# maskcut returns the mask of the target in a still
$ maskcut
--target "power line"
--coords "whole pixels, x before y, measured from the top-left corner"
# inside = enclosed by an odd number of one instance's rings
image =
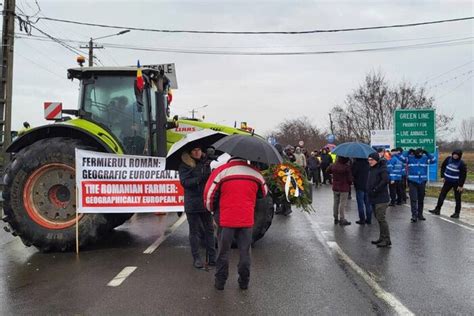
[[[427,87],[427,89],[429,89],[436,88],[436,87],[444,85],[444,84],[457,79],[459,78],[470,74],[473,73],[473,70],[470,70],[465,72],[448,79],[431,86]]]
[[[39,19],[64,23],[68,23],[72,24],[97,27],[119,29],[128,29],[136,31],[156,32],[163,33],[181,33],[204,34],[242,35],[294,35],[303,34],[326,33],[346,32],[396,28],[400,28],[427,25],[456,22],[464,21],[474,19],[472,16],[468,17],[421,22],[404,24],[399,24],[376,26],[358,27],[335,29],[322,29],[299,31],[222,31],[200,30],[181,30],[161,29],[145,28],[126,26],[112,25],[95,23],[83,22],[71,20],[54,18],[44,16],[39,18]]]
[[[62,76],[56,73],[41,65],[37,63],[33,60],[25,56],[20,53],[16,52],[19,56],[25,59],[31,63],[57,77],[61,78],[61,79],[64,83],[64,80],[66,76]]]
[[[468,81],[474,77],[472,75],[467,78],[467,79],[463,81],[458,85],[446,93],[439,97],[437,97],[437,101],[438,100],[450,94],[459,88],[463,85]]]
[[[68,50],[72,52],[77,55],[82,55],[85,53],[81,51],[80,51],[60,40],[54,37],[43,31],[39,28],[32,24],[30,24],[30,26],[39,32],[52,40],[57,43],[64,47]]]
[[[155,48],[137,47],[114,44],[101,44],[105,47],[120,49],[125,49],[141,51],[166,52],[167,53],[195,54],[210,55],[229,55],[252,56],[274,56],[297,55],[321,55],[330,54],[353,53],[367,52],[388,51],[407,49],[413,49],[430,48],[450,46],[464,45],[472,43],[472,37],[470,37],[471,40],[456,41],[432,42],[420,44],[400,46],[395,46],[374,48],[339,50],[317,51],[306,51],[284,52],[253,52],[231,51],[217,51],[195,50],[169,49]]]
[[[453,71],[463,67],[473,62],[474,60],[474,59],[473,59],[459,66],[456,66],[456,67],[449,70],[440,74],[441,75],[437,75],[426,80],[424,83],[425,84],[430,81],[434,80],[440,77]]]
[[[439,39],[443,38],[456,36],[457,35],[446,35],[444,36],[425,37],[406,39],[398,39],[375,41],[350,42],[336,43],[319,44],[311,45],[293,45],[271,46],[191,46],[169,47],[161,47],[161,49],[248,49],[271,48],[303,48],[307,47],[330,46],[334,46],[357,45],[367,44],[388,43],[394,42],[417,41],[431,39]],[[66,42],[84,44],[88,44],[88,41],[74,40],[55,37],[59,40]],[[48,37],[31,34],[27,36],[27,37],[42,39],[48,39]],[[457,36],[465,36],[461,38],[468,38],[468,34],[458,34]],[[20,38],[26,38],[26,36],[19,35]],[[452,40],[459,40],[459,38],[455,39]]]
[[[119,49],[124,49],[140,51],[146,51],[172,53],[193,54],[222,55],[263,56],[294,55],[314,55],[333,54],[348,53],[367,52],[388,51],[408,49],[417,49],[441,47],[471,44],[474,37],[465,37],[451,40],[430,42],[408,45],[394,46],[370,48],[358,49],[338,50],[316,51],[305,51],[283,52],[263,52],[233,51],[222,51],[200,50],[172,49],[174,48],[161,48],[145,47],[126,45],[101,43],[105,47]],[[34,38],[25,37],[25,38],[34,40]],[[45,40],[43,39],[37,38],[36,40]]]

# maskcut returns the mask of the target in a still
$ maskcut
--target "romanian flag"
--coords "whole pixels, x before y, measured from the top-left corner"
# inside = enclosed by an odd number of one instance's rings
[[[139,91],[142,91],[144,88],[144,80],[142,75],[142,71],[139,60],[137,62],[137,71],[136,86]]]

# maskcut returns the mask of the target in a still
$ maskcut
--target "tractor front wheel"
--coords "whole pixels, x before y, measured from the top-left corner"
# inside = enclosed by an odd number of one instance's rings
[[[73,249],[75,242],[76,208],[75,164],[75,148],[92,149],[83,145],[80,140],[60,137],[41,140],[24,148],[16,154],[14,159],[7,168],[4,179],[5,189],[3,193],[5,218],[12,228],[12,233],[20,236],[26,246],[34,245],[42,251],[64,251]],[[96,239],[100,234],[108,229],[107,218],[100,214],[80,214],[79,219],[79,236],[80,244],[84,245]]]

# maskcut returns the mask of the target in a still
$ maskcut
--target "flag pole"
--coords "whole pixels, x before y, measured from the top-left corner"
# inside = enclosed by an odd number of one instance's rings
[[[78,256],[79,252],[79,220],[78,205],[77,200],[78,202],[78,190],[76,186],[76,253]]]

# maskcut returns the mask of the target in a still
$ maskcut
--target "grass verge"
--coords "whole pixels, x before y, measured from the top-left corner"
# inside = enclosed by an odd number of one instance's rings
[[[462,202],[473,203],[474,203],[474,191],[470,190],[464,190],[461,197]],[[431,187],[427,186],[426,189],[426,196],[431,197],[438,198],[439,194],[440,194],[441,188],[435,187]],[[454,201],[454,194],[452,189],[448,194],[446,199],[450,201]]]

